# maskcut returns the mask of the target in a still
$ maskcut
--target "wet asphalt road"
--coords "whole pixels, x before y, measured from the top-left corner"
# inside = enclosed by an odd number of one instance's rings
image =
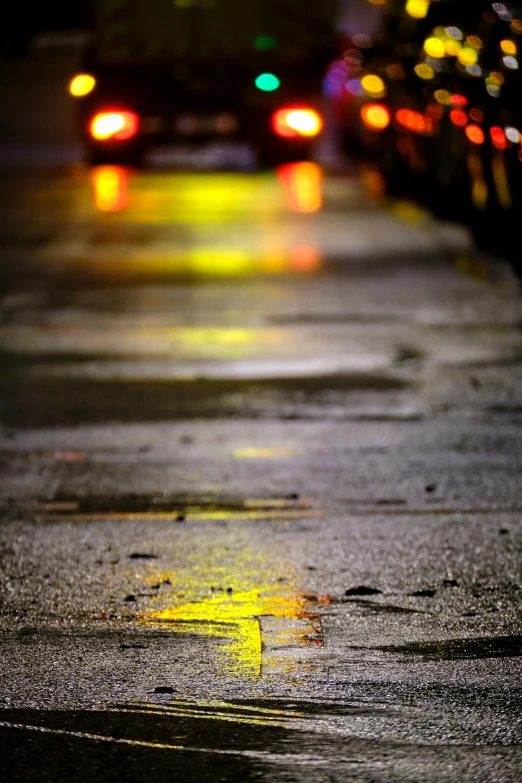
[[[502,262],[477,256],[464,229],[436,222],[412,204],[373,204],[357,178],[325,176],[315,163],[264,174],[145,171],[75,166],[55,172],[7,171],[0,187],[1,592],[0,763],[5,780],[29,781],[169,781],[521,781],[521,720],[522,591],[521,304],[516,282]]]

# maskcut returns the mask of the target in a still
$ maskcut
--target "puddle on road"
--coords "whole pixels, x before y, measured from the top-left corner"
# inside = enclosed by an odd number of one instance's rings
[[[343,783],[348,780],[385,781],[440,780],[440,769],[450,769],[449,781],[469,780],[469,769],[481,769],[489,781],[503,775],[506,780],[519,780],[520,758],[513,743],[503,747],[501,735],[477,737],[473,727],[483,724],[487,695],[471,701],[461,688],[423,694],[421,704],[426,706],[425,715],[412,708],[410,693],[405,694],[403,684],[390,702],[389,691],[368,696],[366,684],[364,697],[352,695],[349,700],[293,700],[240,699],[229,701],[175,698],[167,704],[131,703],[100,708],[59,710],[11,709],[0,710],[0,740],[4,746],[2,760],[12,779],[35,783],[45,780],[72,779],[78,783],[126,781],[140,783],[153,775],[155,781],[214,783],[218,781],[316,781],[320,783]],[[448,744],[448,734],[462,715],[466,718]],[[448,702],[460,709],[452,721],[447,719]],[[397,738],[396,727],[410,726],[411,734]],[[444,717],[431,708],[444,705]],[[515,699],[512,710],[515,719],[519,699]],[[439,728],[432,723],[437,717],[441,724]],[[381,703],[374,698],[385,696]]]
[[[245,678],[257,678],[273,665],[277,667],[283,648],[289,655],[283,660],[286,672],[303,664],[301,656],[291,656],[300,650],[323,645],[317,602],[325,603],[331,600],[327,595],[318,597],[300,590],[298,576],[283,559],[267,558],[248,546],[232,552],[225,546],[215,547],[205,554],[192,554],[179,569],[155,570],[146,578],[147,584],[170,583],[169,593],[160,595],[152,600],[150,608],[141,614],[139,621],[144,624],[170,628],[174,633],[187,633],[219,639],[217,653],[220,667],[228,673]]]
[[[424,642],[426,641],[413,642],[406,644],[374,647],[370,649],[387,653],[396,654],[407,657],[419,657],[425,660],[434,660],[438,661],[447,660],[481,659],[503,657],[522,657],[522,634],[496,637],[480,637]]]
[[[123,769],[125,780],[145,781],[153,768],[155,780],[202,781],[230,780],[239,782],[270,779],[274,770],[289,771],[293,768],[309,775],[311,769],[341,764],[343,778],[349,764],[361,764],[367,761],[369,744],[363,740],[352,741],[347,748],[345,736],[338,736],[321,725],[321,721],[357,714],[367,715],[382,712],[377,706],[373,711],[367,705],[300,701],[289,703],[238,700],[234,702],[211,701],[177,698],[167,705],[151,704],[124,704],[101,709],[67,710],[6,709],[0,711],[0,738],[5,741],[5,761],[17,780],[63,780],[65,770],[72,770],[74,780],[119,781]]]
[[[239,499],[235,498],[214,499],[171,494],[156,496],[132,494],[116,498],[90,496],[86,498],[76,499],[58,496],[51,501],[42,502],[38,509],[45,513],[47,520],[54,521],[65,519],[72,521],[118,520],[125,521],[134,519],[158,521],[188,522],[193,521],[223,521],[316,518],[321,517],[322,511],[312,499],[292,497]]]

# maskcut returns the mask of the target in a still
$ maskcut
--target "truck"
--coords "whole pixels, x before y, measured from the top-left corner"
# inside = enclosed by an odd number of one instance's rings
[[[93,33],[90,45],[86,48],[80,70],[68,86],[77,104],[78,127],[87,160],[92,163],[114,163],[141,164],[151,146],[180,144],[200,145],[217,140],[250,145],[261,167],[308,158],[324,126],[321,87],[324,74],[334,55],[337,0],[146,0],[93,0]]]

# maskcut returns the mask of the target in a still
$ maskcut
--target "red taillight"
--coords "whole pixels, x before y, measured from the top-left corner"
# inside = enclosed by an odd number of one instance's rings
[[[294,107],[277,110],[272,116],[272,126],[275,133],[281,137],[290,138],[294,138],[300,136],[309,137],[313,137],[319,134],[323,128],[323,121],[320,115],[312,109],[299,107]]]
[[[130,111],[111,111],[98,113],[92,120],[90,124],[90,133],[93,138],[97,140],[126,140],[130,139],[136,135],[138,131],[139,120],[138,115]]]

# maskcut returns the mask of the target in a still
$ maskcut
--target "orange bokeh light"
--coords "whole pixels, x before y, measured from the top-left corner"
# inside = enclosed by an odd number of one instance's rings
[[[473,143],[478,145],[483,144],[485,139],[483,130],[479,126],[475,125],[468,125],[465,132],[468,139]]]
[[[372,103],[362,107],[361,112],[361,117],[367,128],[376,131],[383,131],[389,126],[391,119],[390,113],[387,107],[382,104]]]
[[[398,124],[409,130],[419,134],[433,134],[435,127],[432,117],[413,110],[404,108],[397,111],[395,117]]]

